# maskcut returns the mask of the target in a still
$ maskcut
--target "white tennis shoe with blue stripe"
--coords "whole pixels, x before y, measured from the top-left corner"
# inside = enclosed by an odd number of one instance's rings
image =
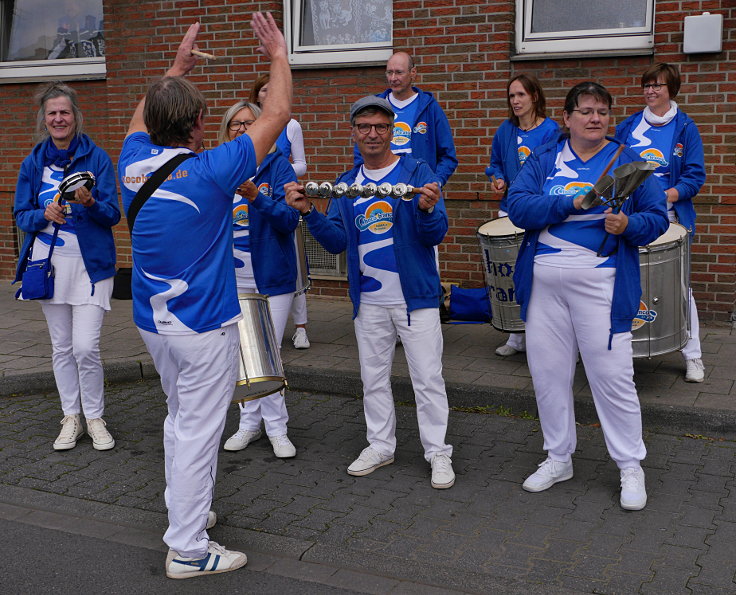
[[[182,557],[170,549],[166,561],[166,576],[173,579],[183,579],[231,571],[242,567],[248,562],[245,553],[228,550],[213,541],[210,540],[207,555],[203,558],[199,559]]]

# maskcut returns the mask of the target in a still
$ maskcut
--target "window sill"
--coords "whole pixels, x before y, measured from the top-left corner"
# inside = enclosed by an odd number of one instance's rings
[[[90,59],[72,59],[61,61],[8,62],[0,62],[0,84],[9,83],[40,82],[51,79],[62,80],[97,80],[106,78],[106,64],[104,58]]]
[[[650,56],[655,54],[654,48],[640,48],[638,49],[628,49],[612,50],[590,51],[556,52],[542,52],[511,55],[509,60],[513,62],[522,61],[548,60],[553,59],[558,60],[588,58],[610,58],[626,56]]]

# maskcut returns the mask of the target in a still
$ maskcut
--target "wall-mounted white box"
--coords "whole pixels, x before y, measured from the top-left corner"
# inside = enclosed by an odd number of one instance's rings
[[[713,53],[722,51],[722,43],[723,15],[704,12],[702,15],[690,16],[684,18],[683,52],[687,54],[696,53]]]

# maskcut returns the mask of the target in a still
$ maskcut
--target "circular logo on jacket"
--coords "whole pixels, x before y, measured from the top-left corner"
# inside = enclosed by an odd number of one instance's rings
[[[267,183],[263,183],[259,184],[257,188],[259,193],[260,193],[269,198],[273,197],[272,196],[272,190],[271,186]]]
[[[396,122],[394,123],[392,143],[397,146],[402,146],[409,143],[411,135],[411,129],[409,125],[403,122]]]
[[[233,224],[245,227],[247,227],[249,222],[249,215],[248,204],[240,204],[233,209]]]
[[[356,227],[361,231],[369,230],[375,234],[383,234],[390,230],[393,224],[393,210],[391,204],[385,201],[379,200],[369,205],[364,214],[358,215],[355,220]]]
[[[664,156],[662,152],[657,149],[653,148],[649,148],[641,152],[640,155],[646,161],[655,163],[659,166],[667,166],[668,162]]]
[[[427,123],[423,121],[419,121],[416,125],[413,130],[414,133],[422,134],[426,134],[427,132]]]
[[[683,144],[681,143],[676,143],[673,151],[673,155],[680,158],[683,156],[684,148]]]
[[[520,164],[524,164],[526,160],[529,156],[531,154],[531,150],[527,147],[522,145],[523,146],[518,147],[518,156]]]
[[[640,300],[639,310],[632,322],[632,332],[640,328],[646,324],[654,322],[657,316],[657,312],[654,310],[649,310],[647,304],[643,301]]]

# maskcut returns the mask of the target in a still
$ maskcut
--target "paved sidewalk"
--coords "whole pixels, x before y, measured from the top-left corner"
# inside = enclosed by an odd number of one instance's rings
[[[710,434],[736,435],[736,332],[729,326],[701,328],[703,359],[706,366],[706,381],[700,384],[684,383],[683,363],[679,352],[637,361],[635,379],[642,404],[645,427]],[[451,406],[534,414],[536,410],[530,376],[524,353],[501,359],[493,351],[506,337],[491,325],[443,325],[445,344],[443,367]],[[290,389],[361,395],[358,359],[349,302],[309,296],[309,331],[311,349],[295,350],[290,342],[291,326],[287,327],[282,353]],[[14,288],[4,284],[0,292],[0,395],[52,390],[55,386],[51,370],[50,343],[46,324],[38,304],[14,301]],[[113,300],[112,309],[105,317],[101,343],[107,384],[156,377],[156,372],[132,321],[130,301]],[[579,365],[575,384],[576,408],[579,421],[596,421],[583,366]],[[413,401],[403,350],[398,346],[393,372],[396,399],[400,401]]]

